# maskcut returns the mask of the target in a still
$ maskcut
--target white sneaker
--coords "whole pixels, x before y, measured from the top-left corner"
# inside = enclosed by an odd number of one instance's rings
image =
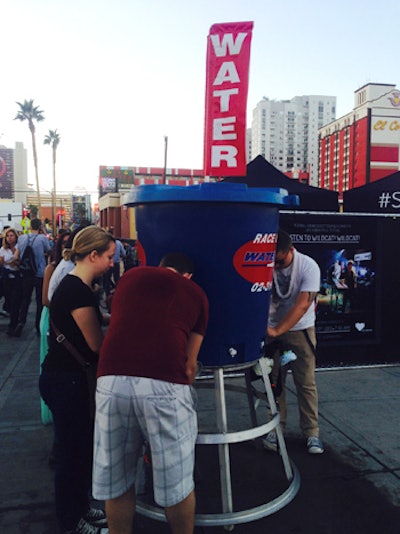
[[[267,450],[274,452],[276,452],[278,447],[277,443],[277,439],[275,431],[270,431],[262,440],[263,447]]]
[[[293,351],[289,350],[287,351],[285,351],[280,357],[280,362],[281,366],[284,366],[288,364],[297,359],[297,356]]]
[[[324,448],[322,442],[319,438],[315,436],[312,436],[307,438],[307,449],[309,453],[314,454],[321,454],[324,452]]]
[[[268,376],[271,372],[273,367],[274,362],[273,359],[267,357],[263,357],[266,363],[266,369]],[[257,361],[255,365],[252,367],[253,371],[257,377],[261,377],[263,376],[261,367],[259,361]]]

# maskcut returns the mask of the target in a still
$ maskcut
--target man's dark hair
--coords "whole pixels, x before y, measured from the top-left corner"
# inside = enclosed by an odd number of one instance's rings
[[[277,243],[277,252],[280,252],[287,253],[289,250],[293,245],[292,239],[291,238],[289,234],[285,231],[281,229],[279,229]]]
[[[42,225],[42,221],[40,219],[36,218],[31,220],[31,229],[36,231],[39,230]]]
[[[161,260],[159,267],[170,267],[176,270],[180,274],[182,275],[186,273],[193,274],[194,270],[194,266],[192,260],[184,253],[177,252],[175,253],[169,253],[164,256]]]
[[[87,226],[84,225],[80,225],[71,232],[70,234],[65,248],[67,249],[71,249],[74,238],[79,231],[80,231]]]

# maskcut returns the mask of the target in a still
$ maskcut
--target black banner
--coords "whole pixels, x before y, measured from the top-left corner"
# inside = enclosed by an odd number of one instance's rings
[[[291,235],[295,248],[317,261],[321,271],[321,284],[316,311],[316,329],[319,343],[352,344],[358,345],[379,342],[381,334],[380,316],[378,310],[377,286],[381,283],[382,277],[378,235],[379,229],[377,218],[343,215],[281,214],[280,226]]]

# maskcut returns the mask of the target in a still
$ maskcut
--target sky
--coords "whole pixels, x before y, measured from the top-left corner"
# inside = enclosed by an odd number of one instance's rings
[[[202,0],[198,2],[171,0],[0,0],[1,25],[0,44],[2,70],[0,96],[0,144],[13,149],[17,140],[23,142],[28,151],[28,181],[33,184],[35,180],[30,133],[27,124],[14,120],[18,110],[17,102],[33,99],[42,111],[46,120],[37,124],[39,175],[42,191],[52,188],[52,150],[42,142],[49,130],[56,129],[62,138],[57,151],[57,190],[66,192],[82,186],[89,192],[97,191],[99,165],[164,167],[164,137],[168,136],[167,168],[202,168],[207,34],[214,23],[241,21],[253,21],[247,113],[247,126],[251,126],[252,111],[263,97],[279,100],[305,95],[328,95],[337,97],[337,118],[351,111],[354,104],[354,91],[369,82],[400,84],[398,41],[400,5],[369,0],[338,0],[329,3],[313,0]]]

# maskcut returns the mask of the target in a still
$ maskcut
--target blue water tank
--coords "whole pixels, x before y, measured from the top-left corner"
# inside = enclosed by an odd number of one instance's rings
[[[289,208],[298,204],[298,199],[283,189],[265,188],[248,188],[246,184],[218,183],[203,183],[197,186],[146,185],[133,188],[124,200],[126,205],[135,207],[136,226],[139,245],[139,256],[142,265],[158,265],[162,257],[168,252],[185,252],[195,263],[194,281],[202,287],[208,296],[210,307],[209,325],[199,356],[200,361],[207,367],[230,367],[257,360],[262,350],[267,323],[279,218],[279,208]]]

